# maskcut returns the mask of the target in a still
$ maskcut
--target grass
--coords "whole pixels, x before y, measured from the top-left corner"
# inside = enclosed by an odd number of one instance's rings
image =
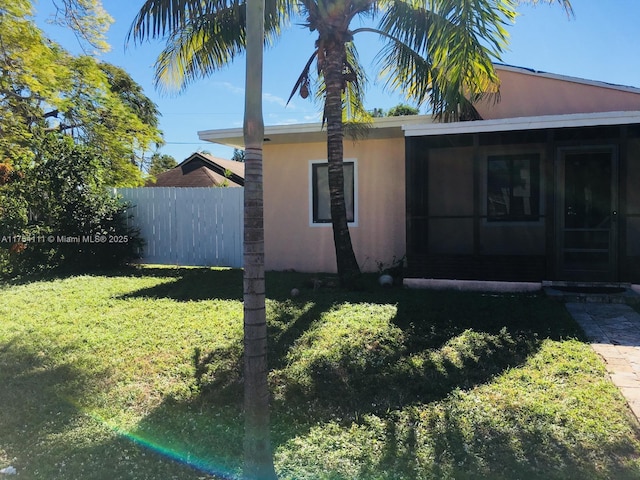
[[[378,288],[373,281],[363,292],[347,293],[330,289],[303,289],[298,297],[289,298],[290,288],[303,286],[306,275],[275,272],[267,276],[272,402],[272,422],[276,467],[281,479],[490,479],[640,478],[640,430],[619,392],[606,377],[603,363],[581,339],[581,333],[560,304],[537,295],[504,296]],[[240,472],[242,444],[242,331],[241,272],[230,270],[147,268],[106,275],[74,276],[5,283],[0,286],[0,469],[12,464],[25,479],[200,479],[230,477]]]

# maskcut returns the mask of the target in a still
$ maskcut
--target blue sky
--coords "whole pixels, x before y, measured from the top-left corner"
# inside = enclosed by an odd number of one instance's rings
[[[640,0],[572,0],[576,17],[569,19],[559,6],[523,6],[515,24],[509,30],[511,38],[509,50],[502,57],[503,63],[559,74],[624,85],[640,87],[640,58],[637,52],[640,31],[636,25],[640,14]],[[153,83],[153,63],[162,46],[156,42],[125,48],[125,37],[142,1],[103,0],[104,7],[115,19],[108,38],[112,48],[110,52],[102,55],[101,59],[124,68],[158,106],[161,113],[160,124],[167,143],[161,150],[180,161],[196,150],[205,150],[224,158],[230,158],[232,150],[198,140],[197,131],[201,130],[238,127],[242,126],[244,97],[244,57],[238,57],[233,65],[191,85],[181,94],[166,94],[155,89]],[[294,83],[312,51],[315,37],[294,23],[274,46],[265,52],[264,91],[264,116],[266,125],[319,121],[319,106],[296,95],[289,104],[285,105]],[[404,101],[403,96],[384,91],[371,74],[366,95],[366,107],[387,109]],[[355,39],[363,64],[368,68],[379,46],[378,40],[370,34],[362,34]],[[73,37],[61,29],[41,23],[48,35],[76,54],[79,49]],[[49,0],[40,0],[38,6],[39,19],[46,17],[50,4]]]

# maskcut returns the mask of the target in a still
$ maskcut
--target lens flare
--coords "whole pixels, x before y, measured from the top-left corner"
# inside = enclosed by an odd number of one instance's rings
[[[199,471],[203,473],[216,476],[218,478],[226,480],[236,480],[240,478],[238,472],[234,472],[227,467],[216,463],[208,459],[199,458],[191,453],[174,447],[170,447],[149,435],[138,433],[134,433],[120,427],[94,413],[88,412],[83,409],[79,409],[94,420],[107,427],[119,437],[125,439],[134,444],[140,447],[158,454],[171,460]]]

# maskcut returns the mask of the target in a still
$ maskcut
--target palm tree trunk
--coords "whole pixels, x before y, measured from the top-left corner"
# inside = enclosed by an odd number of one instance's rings
[[[344,193],[342,101],[344,45],[339,42],[332,42],[326,46],[324,69],[324,75],[326,92],[325,101],[325,113],[327,125],[327,143],[328,175],[332,223],[338,273],[342,287],[352,289],[357,286],[357,281],[361,273],[355,256],[349,231]]]
[[[244,281],[244,393],[245,427],[243,477],[248,480],[265,480],[276,479],[269,433],[270,424],[267,353],[267,335],[265,299],[263,206],[262,163],[262,151],[264,131],[262,108],[262,82],[264,23],[264,0],[247,0],[247,19],[246,76],[244,132],[245,146],[244,235]]]

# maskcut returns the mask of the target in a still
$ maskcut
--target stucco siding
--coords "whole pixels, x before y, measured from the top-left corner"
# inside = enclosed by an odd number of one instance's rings
[[[310,225],[309,202],[310,179],[309,172],[311,161],[321,161],[326,159],[326,143],[301,144],[264,145],[265,240],[265,265],[267,270],[284,270],[291,269],[307,272],[336,272],[336,264],[331,225]],[[354,250],[361,268],[365,271],[376,271],[376,262],[389,263],[394,257],[399,258],[405,254],[405,194],[404,139],[371,140],[355,143],[347,139],[344,144],[344,159],[355,159],[357,166],[357,225],[350,228]]]
[[[640,95],[619,89],[608,88],[591,84],[546,77],[500,69],[498,73],[501,81],[499,102],[485,101],[475,106],[483,119],[493,119],[562,114],[604,112],[611,111],[629,111],[640,110]]]

